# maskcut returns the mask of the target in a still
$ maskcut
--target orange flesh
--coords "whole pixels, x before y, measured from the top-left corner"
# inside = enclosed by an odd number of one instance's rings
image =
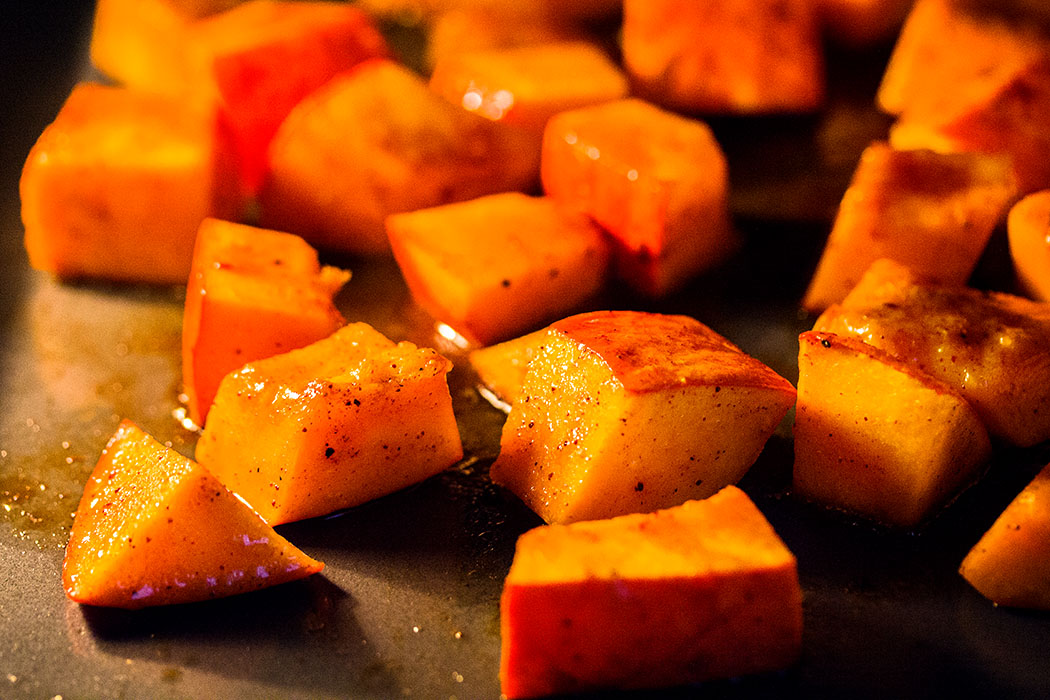
[[[505,193],[389,217],[386,224],[394,255],[416,301],[437,319],[446,322],[467,338],[482,345],[511,338],[576,309],[603,287],[609,252],[600,230],[584,216],[565,209],[549,198],[536,198],[517,193]]]
[[[470,199],[494,192],[526,189],[535,178],[537,154],[523,145],[518,134],[450,103],[432,92],[418,75],[390,61],[374,60],[336,78],[301,102],[282,125],[270,148],[270,173],[259,198],[263,224],[299,234],[318,247],[360,254],[386,254],[390,250],[384,224],[387,215]],[[348,131],[344,126],[350,122],[356,126]]]
[[[1050,610],[1050,466],[1043,468],[1033,480],[1009,505],[963,560],[960,570],[961,575],[983,595],[998,605],[1046,610]]]
[[[26,249],[32,266],[65,278],[88,277],[159,283],[184,283],[188,275],[196,229],[207,216],[233,216],[239,211],[239,197],[221,184],[232,179],[223,145],[215,140],[209,116],[181,103],[125,89],[84,83],[76,86],[52,124],[41,135],[26,160],[20,184]]]
[[[203,425],[222,377],[247,363],[314,342],[331,334],[345,322],[331,301],[350,273],[319,265],[316,252],[300,238],[289,234],[214,219],[203,222],[199,233],[187,293],[183,325],[182,349],[184,390],[187,396],[190,416],[198,425]]]
[[[710,129],[703,123],[666,112],[639,100],[629,99],[563,112],[550,120],[545,131],[540,175],[546,194],[591,216],[617,240],[620,272],[637,290],[652,296],[665,295],[696,274],[721,262],[736,246],[727,219],[728,178],[726,160]]]
[[[1030,195],[1019,202],[1011,209],[1008,219],[1008,235],[1011,256],[1017,276],[1027,292],[1040,301],[1050,301],[1050,190]]]
[[[251,364],[223,379],[211,416],[197,447],[198,459],[254,507],[272,525],[322,515],[391,493],[442,471],[462,457],[462,449],[445,377],[452,364],[435,352],[406,343],[396,345],[365,324],[350,324],[331,336],[307,347]]]
[[[491,479],[509,489],[548,522],[569,522],[649,511],[678,504],[690,498],[705,498],[744,475],[794,400],[794,388],[762,364],[750,358],[692,319],[631,312],[600,312],[573,317],[554,325],[527,367],[522,389],[503,428],[500,456],[490,470]],[[681,341],[660,341],[666,334]]]
[[[1050,355],[1046,354],[1050,343],[1050,307],[1003,294],[988,294],[971,289],[904,282],[898,286],[888,282],[880,286],[862,282],[864,293],[860,298],[847,297],[844,305],[830,307],[817,321],[814,329],[857,337],[954,388],[976,408],[990,433],[1018,445],[1031,446],[1050,437]]]
[[[824,69],[816,3],[802,0],[625,0],[622,47],[625,65],[641,94],[657,103],[688,112],[743,114],[817,110],[824,100]]]
[[[987,434],[973,408],[951,388],[856,338],[815,331],[800,335],[798,399],[794,429],[795,451],[793,490],[800,497],[856,513],[894,527],[912,528],[926,520],[977,477],[991,449]]]
[[[257,190],[265,173],[267,149],[279,126],[295,105],[334,76],[368,59],[387,56],[389,52],[385,40],[366,14],[358,8],[337,2],[297,2],[256,0],[197,23],[191,30],[188,50],[193,60],[199,62],[200,80],[214,86],[220,115],[231,131],[238,150],[244,182],[249,191]]]
[[[802,303],[805,308],[816,312],[843,299],[871,263],[880,258],[891,258],[914,269],[919,275],[941,283],[962,284],[968,279],[993,230],[1017,192],[1008,159],[980,154],[940,154],[927,151],[896,150],[884,143],[875,143],[865,150],[842,203],[828,242]]]
[[[537,528],[521,536],[501,600],[501,691],[509,698],[533,697],[606,688],[654,688],[783,668],[794,662],[801,648],[802,609],[795,560],[748,497],[731,486],[703,502],[691,501],[678,507],[646,515],[631,515],[607,520]]]
[[[558,112],[626,97],[628,90],[627,79],[611,60],[595,46],[585,42],[566,42],[541,44],[517,48],[458,53],[439,63],[431,76],[430,86],[452,103],[490,119],[520,126],[538,134],[542,133],[548,119]]]
[[[301,578],[322,570],[323,564],[305,555],[270,528],[257,515],[204,468],[160,444],[128,421],[124,421],[107,447],[87,483],[72,528],[63,566],[63,583],[70,598],[83,604],[129,608],[199,601],[241,593]]]

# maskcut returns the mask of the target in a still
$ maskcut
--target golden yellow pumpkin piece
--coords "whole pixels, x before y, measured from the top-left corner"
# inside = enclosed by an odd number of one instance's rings
[[[197,449],[198,460],[212,470],[221,481],[251,504],[270,525],[318,516],[372,500],[428,478],[462,458],[462,447],[445,378],[452,364],[434,351],[405,343],[395,344],[364,323],[347,325],[328,338],[301,349],[246,365],[223,379]]]
[[[923,275],[942,283],[965,284],[996,226],[1015,195],[1016,187],[1008,157],[974,153],[941,154],[925,150],[900,150],[883,143],[874,143],[864,151],[849,188],[845,193],[826,246],[802,303],[806,309],[817,312],[845,298],[869,264],[880,258],[890,258],[920,271]]]
[[[1008,234],[1010,253],[1018,279],[1028,294],[1042,301],[1050,301],[1050,189],[1029,195],[1016,204],[1010,211],[1008,218]]]
[[[998,605],[1050,610],[1050,465],[1046,465],[1034,479],[1007,507],[995,522],[963,560],[960,570],[961,575],[983,595]]]
[[[490,469],[492,480],[509,488],[547,522],[568,522],[650,511],[709,496],[743,477],[795,399],[794,386],[699,322],[689,317],[624,311],[602,311],[573,316],[551,325],[542,347],[528,366],[520,398],[516,400],[502,432],[500,456]]]
[[[468,357],[470,363],[477,373],[483,388],[488,391],[497,399],[509,405],[516,403],[520,398],[528,365],[532,358],[541,351],[549,330],[545,328],[538,331],[494,345],[471,351]]]
[[[979,417],[962,397],[943,383],[857,339],[818,331],[800,335],[798,398],[794,430],[795,448],[793,487],[795,494],[816,502],[857,513],[891,526],[913,527],[921,523],[978,477],[980,469],[990,453],[990,442]]]
[[[861,281],[856,294],[850,294],[841,305],[832,306],[817,321],[813,329],[857,337],[949,385],[973,405],[991,434],[1020,446],[1030,446],[1050,438],[1050,306],[1005,294],[988,293],[968,288],[915,283],[913,275],[900,267],[882,263]]]

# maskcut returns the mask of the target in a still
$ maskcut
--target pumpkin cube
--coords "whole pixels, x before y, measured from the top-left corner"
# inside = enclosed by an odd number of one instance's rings
[[[388,217],[387,228],[394,254],[415,300],[438,320],[448,323],[467,339],[483,345],[513,337],[577,309],[603,286],[609,250],[600,230],[583,215],[566,209],[549,198],[536,198],[517,193],[506,193]]]
[[[532,45],[523,47],[458,53],[437,64],[431,77],[429,86],[452,103],[490,119],[521,127],[540,136],[549,118],[558,112],[622,98],[627,95],[628,85],[625,75],[597,46],[583,41]]]
[[[961,575],[979,592],[997,605],[1045,610],[1050,610],[1050,465],[1047,465],[1021,492],[1007,507],[964,559],[960,569]]]
[[[417,483],[447,468],[463,456],[446,378],[452,364],[436,352],[406,343],[395,344],[364,323],[347,325],[328,338],[301,349],[249,364],[224,378],[197,449],[197,459],[248,502],[272,525],[318,516],[360,504]]]
[[[270,170],[260,198],[262,222],[267,226],[296,233],[318,247],[360,254],[388,254],[390,249],[383,222],[389,214],[410,211],[475,198],[486,194],[527,188],[536,175],[536,155],[510,130],[450,103],[431,91],[421,77],[390,61],[374,60],[336,78],[298,105],[281,127],[270,149]]]
[[[170,99],[121,88],[84,83],[76,86],[53,122],[43,132],[29,154],[22,173],[20,187],[26,248],[31,266],[65,278],[90,277],[126,281],[184,284],[188,276],[197,228],[207,216],[233,218],[239,213],[242,200],[235,186],[236,172],[227,144],[218,138],[211,115]]]
[[[239,4],[241,0],[202,0],[198,2],[176,2],[172,0],[97,0],[90,46],[91,62],[104,74],[123,85],[156,92],[177,94],[188,90],[193,83],[192,68],[186,57],[190,29],[197,19],[222,11]]]
[[[502,431],[500,455],[489,471],[493,481],[508,488],[546,521],[560,523],[651,511],[710,495],[742,478],[794,401],[794,386],[699,322],[687,317],[624,311],[604,311],[573,316],[553,324],[542,347],[528,365],[520,400],[515,402]]]
[[[71,529],[62,570],[63,586],[71,600],[90,605],[134,609],[149,606],[202,601],[251,591],[303,578],[321,570],[324,564],[307,556],[275,531],[203,467],[167,448],[126,419],[111,439],[88,480]]]
[[[824,102],[825,82],[818,5],[810,0],[623,0],[622,59],[641,96],[670,108],[691,112],[743,114],[816,111]]]
[[[182,340],[183,379],[190,419],[203,426],[223,376],[247,363],[304,346],[328,336],[345,323],[332,301],[334,296],[347,280],[350,273],[332,267],[320,266],[316,251],[297,236],[209,218],[202,223],[198,234],[185,303]]]
[[[887,525],[910,528],[921,524],[978,477],[990,452],[990,441],[980,418],[964,398],[946,384],[856,338],[824,332],[804,332],[800,337],[798,397],[794,429],[795,453],[792,491],[803,498],[863,515]]]
[[[650,296],[663,296],[684,284],[693,276],[722,262],[737,246],[728,223],[728,177],[725,157],[709,128],[701,122],[672,114],[635,98],[563,112],[550,119],[545,130],[540,174],[547,194],[591,216],[612,235],[617,245],[616,255],[619,272],[636,289]]]
[[[802,629],[802,600],[795,559],[749,497],[731,485],[704,501],[692,501],[650,514],[625,515],[608,520],[538,527],[520,536],[501,599],[501,691],[506,698],[526,698],[603,689],[658,688],[783,669],[800,657]]]
[[[1046,51],[1047,42],[1031,27],[1020,29],[1017,23],[996,19],[993,6],[987,4],[981,14],[972,13],[974,4],[951,0],[916,0],[891,57],[877,94],[877,101],[882,110],[890,114],[900,115],[920,105],[927,105],[921,110],[929,115],[936,105],[973,104],[1006,85],[1016,73]]]
[[[908,270],[884,263],[869,273],[874,279],[860,282],[858,296],[849,295],[842,304],[830,307],[817,321],[813,329],[856,337],[954,388],[974,407],[990,433],[1014,445],[1031,446],[1050,438],[1050,417],[1045,407],[1050,403],[1050,306],[1005,294],[983,292],[968,288],[916,283]]]
[[[808,310],[819,311],[843,299],[871,263],[880,258],[890,258],[908,266],[932,280],[948,284],[963,284],[969,278],[991,235],[1017,193],[1008,158],[973,153],[941,154],[923,150],[899,150],[879,141],[865,149],[849,187],[843,197],[835,223],[802,304]]]
[[[542,350],[547,334],[547,328],[494,345],[473,350],[468,355],[469,362],[479,377],[482,389],[489,394],[486,398],[495,398],[498,405],[509,410],[509,406],[520,400],[529,362]]]
[[[200,22],[194,27],[189,50],[196,69],[214,92],[220,116],[232,135],[239,154],[242,176],[249,191],[257,191],[267,167],[267,150],[281,123],[301,100],[335,76],[365,60],[389,54],[385,40],[364,12],[343,2],[268,0],[255,0]]]
[[[1050,189],[1026,196],[1009,211],[1007,228],[1010,253],[1018,279],[1028,294],[1041,301],[1050,301]]]

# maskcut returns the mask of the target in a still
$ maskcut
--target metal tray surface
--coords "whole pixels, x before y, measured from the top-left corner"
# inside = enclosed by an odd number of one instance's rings
[[[65,599],[59,579],[63,547],[83,483],[120,418],[128,417],[190,456],[196,439],[174,419],[180,382],[179,345],[183,289],[58,282],[29,269],[22,251],[17,182],[26,153],[77,79],[89,74],[86,49],[92,7],[26,3],[3,41],[12,50],[5,66],[0,303],[0,563],[0,698],[498,698],[499,597],[517,536],[540,521],[512,496],[487,482],[485,471],[497,453],[502,415],[480,400],[461,351],[439,345],[457,363],[450,380],[467,456],[462,464],[413,488],[329,517],[280,527],[281,534],[328,565],[322,575],[262,592],[207,603],[130,612],[82,607]],[[961,558],[1050,454],[1046,445],[1027,450],[999,449],[986,477],[918,533],[891,532],[807,505],[788,494],[792,458],[790,415],[742,483],[798,558],[805,613],[804,649],[800,663],[783,672],[651,693],[608,693],[601,697],[830,698],[1041,698],[1050,697],[1050,616],[993,607],[955,573]],[[601,302],[611,308],[643,308],[692,314],[795,381],[798,332],[812,325],[797,305],[862,146],[884,135],[887,123],[871,106],[888,47],[861,53],[833,51],[829,61],[832,95],[827,111],[816,117],[715,120],[713,125],[730,158],[735,220],[747,241],[733,261],[669,299],[652,305],[615,291]],[[435,345],[433,322],[414,307],[393,262],[332,259],[355,273],[338,302],[348,319],[369,321],[390,337]],[[1011,290],[1013,283],[1000,232],[978,270],[978,284]]]

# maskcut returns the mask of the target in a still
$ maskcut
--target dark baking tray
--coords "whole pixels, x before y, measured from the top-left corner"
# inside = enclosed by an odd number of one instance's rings
[[[24,156],[77,79],[90,74],[85,56],[92,6],[24,3],[5,29],[0,306],[0,402],[0,698],[498,698],[498,599],[517,536],[540,521],[485,477],[504,417],[480,400],[462,354],[443,346],[457,364],[450,381],[468,457],[461,465],[418,486],[330,517],[280,527],[282,534],[328,565],[322,576],[238,598],[134,613],[81,607],[65,599],[60,584],[62,549],[82,484],[119,419],[127,416],[189,455],[196,437],[176,422],[182,290],[59,282],[28,269],[22,249],[17,182]],[[957,575],[958,562],[1009,500],[1050,456],[1047,447],[998,451],[986,477],[919,533],[890,532],[800,503],[788,493],[792,455],[789,421],[784,423],[742,483],[798,558],[805,613],[804,649],[798,665],[779,673],[666,690],[662,697],[766,698],[771,697],[931,698],[1050,698],[1050,616],[992,607]],[[859,52],[831,49],[829,109],[817,117],[714,120],[714,126],[730,157],[735,221],[747,241],[737,258],[658,305],[611,293],[602,305],[688,313],[709,324],[792,380],[796,380],[797,333],[811,325],[797,305],[861,147],[886,133],[887,121],[872,109],[872,96],[889,47]],[[355,272],[338,301],[348,319],[369,321],[393,338],[436,344],[431,321],[414,307],[393,263],[335,259]],[[1000,232],[978,270],[977,284],[1010,290],[1013,283]],[[608,697],[653,697],[649,692]]]

